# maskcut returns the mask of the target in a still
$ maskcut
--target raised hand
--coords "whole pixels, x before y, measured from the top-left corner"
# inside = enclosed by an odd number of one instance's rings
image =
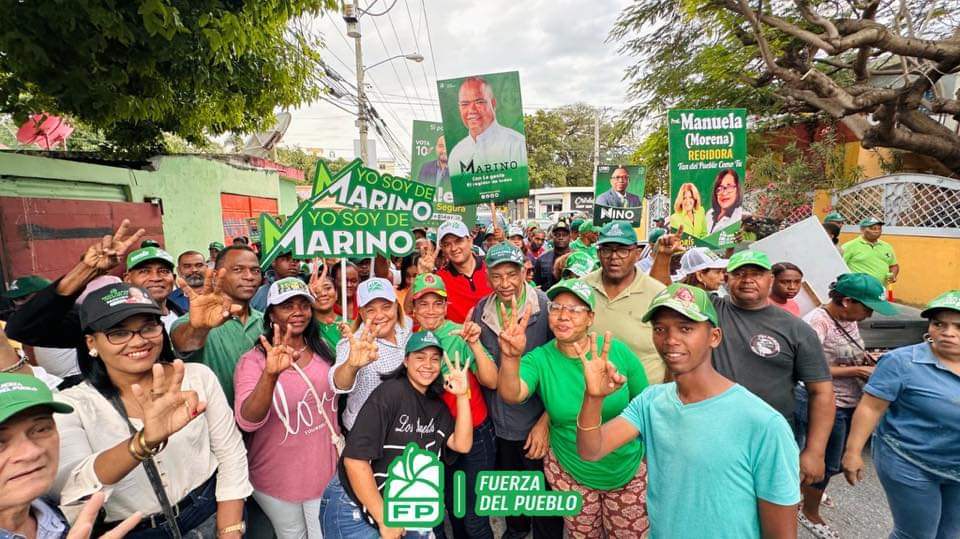
[[[461,329],[450,332],[450,335],[459,336],[468,344],[476,344],[479,340],[481,332],[481,327],[476,323],[472,321],[472,319],[474,308],[471,308],[468,312],[464,323]]]
[[[177,281],[179,286],[189,299],[189,322],[192,327],[199,329],[212,329],[221,325],[233,315],[239,314],[242,310],[242,305],[233,304],[232,300],[222,292],[221,283],[226,273],[226,269],[222,268],[215,273],[212,269],[207,269],[203,287],[201,292],[197,293],[182,279],[178,277]]]
[[[326,280],[328,273],[328,268],[326,264],[317,263],[308,283],[308,287],[315,299],[319,299],[322,289],[322,283]],[[322,270],[320,269],[322,265]]]
[[[348,358],[348,364],[359,369],[371,363],[377,359],[378,349],[374,335],[369,329],[365,328],[359,339],[353,335],[349,335],[350,351]]]
[[[499,306],[501,317],[503,323],[499,337],[499,342],[502,356],[513,358],[520,358],[523,354],[527,343],[526,330],[531,313],[531,308],[528,303],[522,315],[519,314],[515,296],[512,300],[512,310],[508,319],[504,305]]]
[[[291,347],[287,344],[287,340],[289,330],[285,333],[278,324],[273,324],[273,344],[269,343],[264,335],[260,335],[260,341],[266,352],[266,361],[265,370],[267,374],[276,376],[292,366],[296,360],[294,357],[295,353]]]
[[[419,257],[417,261],[417,270],[418,274],[429,273],[435,272],[436,258],[436,253],[432,242],[428,241],[424,241],[420,246]]]
[[[196,391],[182,391],[182,383],[184,376],[184,363],[176,359],[173,363],[173,375],[168,381],[163,365],[158,363],[153,365],[153,385],[148,394],[139,384],[133,384],[130,390],[143,411],[143,429],[144,439],[149,447],[155,447],[183,428],[206,409],[206,403],[200,401]]]
[[[590,396],[603,398],[621,388],[627,381],[625,377],[618,372],[616,368],[608,359],[612,336],[610,331],[605,332],[602,350],[598,356],[596,333],[591,332],[589,336],[590,342],[589,348],[591,359],[587,357],[587,348],[575,342],[575,348],[583,364],[586,392]]]
[[[443,358],[447,368],[447,372],[444,376],[444,387],[446,391],[454,395],[458,396],[467,394],[469,387],[467,376],[467,372],[471,359],[468,355],[462,367],[460,363],[460,354],[458,350],[455,354],[454,364],[452,363],[445,352]]]
[[[495,203],[490,203],[491,215],[491,222],[493,226],[494,242],[499,243],[506,241],[505,232],[499,225],[499,223],[496,205]]]
[[[671,255],[684,252],[685,249],[682,244],[683,225],[680,225],[675,233],[668,233],[661,236],[658,240],[656,246],[658,253],[664,253],[668,255]]]
[[[142,228],[129,235],[130,221],[124,218],[114,236],[106,235],[87,248],[82,259],[83,263],[89,267],[101,273],[105,273],[119,265],[127,251],[146,233]]]

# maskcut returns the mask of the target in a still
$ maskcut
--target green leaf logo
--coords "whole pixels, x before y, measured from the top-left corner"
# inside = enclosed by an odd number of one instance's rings
[[[443,502],[443,466],[436,454],[422,449],[414,443],[409,443],[401,455],[394,459],[388,468],[388,475],[384,490],[384,508],[386,524],[396,527],[406,527],[429,528],[437,525],[442,521],[444,509]]]

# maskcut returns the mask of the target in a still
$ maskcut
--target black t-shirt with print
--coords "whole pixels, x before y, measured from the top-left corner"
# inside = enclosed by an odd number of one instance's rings
[[[455,421],[444,402],[439,398],[434,399],[422,394],[413,387],[407,377],[385,381],[372,392],[360,410],[353,428],[349,433],[342,457],[370,461],[377,487],[382,493],[387,476],[387,468],[395,458],[401,454],[408,443],[413,442],[423,449],[436,453],[447,466],[459,455],[446,447],[447,439],[453,433]],[[363,506],[350,485],[341,457],[338,467],[340,481],[348,495],[359,506]]]
[[[831,380],[830,372],[819,340],[813,329],[799,318],[778,307],[768,306],[758,310],[749,310],[736,307],[730,299],[711,295],[723,334],[722,342],[712,355],[714,367],[724,376],[745,387],[778,411],[793,425],[795,404],[793,389],[798,381],[815,382]]]

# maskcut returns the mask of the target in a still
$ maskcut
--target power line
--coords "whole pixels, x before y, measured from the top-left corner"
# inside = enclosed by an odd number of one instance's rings
[[[432,107],[436,112],[438,117],[440,115],[439,106],[438,104],[439,98],[433,99],[434,95],[434,91],[431,90],[431,86],[429,82],[425,66],[420,62],[420,67],[427,92],[428,97],[432,99]],[[404,7],[406,11],[417,50],[421,50],[418,35],[420,34],[415,27],[409,6],[409,2],[405,0]],[[436,86],[434,83],[433,88],[435,90]]]
[[[421,0],[421,4],[423,15],[423,19],[425,24],[428,43],[430,51],[431,62],[432,62],[435,80],[439,81],[438,71],[436,61],[436,56],[435,54],[430,30],[429,19],[425,6],[425,0]],[[436,88],[434,88],[434,89],[436,93]]]
[[[390,13],[387,14],[387,19],[393,31],[397,45],[400,54],[403,54],[403,47],[400,40],[398,31]],[[414,78],[408,62],[404,62],[404,66],[407,72],[413,87],[414,93],[418,99],[421,99],[418,88],[418,84]],[[429,114],[427,114],[425,109],[423,109],[424,118],[428,118]]]
[[[402,92],[408,101],[411,101],[406,89],[406,85],[402,79],[393,62],[387,62],[390,66],[397,80]],[[390,49],[386,45],[385,41],[379,28],[375,20],[373,22],[374,28],[381,43],[384,53],[389,57],[394,55],[390,53]],[[403,55],[403,50],[398,53]],[[421,105],[421,109],[423,112],[423,108]]]

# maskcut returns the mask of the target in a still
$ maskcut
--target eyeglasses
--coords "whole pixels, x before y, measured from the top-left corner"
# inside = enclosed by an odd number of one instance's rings
[[[579,305],[569,305],[553,302],[549,302],[547,307],[549,314],[559,314],[562,312],[566,312],[572,314],[585,314],[590,312],[590,307]]]
[[[116,345],[120,345],[125,344],[132,340],[134,335],[138,335],[145,340],[154,339],[161,336],[163,332],[163,324],[148,324],[143,326],[139,330],[117,329],[104,332],[104,334],[109,343]]]
[[[720,185],[714,190],[718,193],[723,192],[734,192],[738,189],[737,185]]]
[[[609,258],[616,254],[617,257],[622,258],[628,257],[632,252],[636,250],[636,247],[632,246],[624,246],[615,247],[611,246],[600,246],[597,253],[602,257]]]

